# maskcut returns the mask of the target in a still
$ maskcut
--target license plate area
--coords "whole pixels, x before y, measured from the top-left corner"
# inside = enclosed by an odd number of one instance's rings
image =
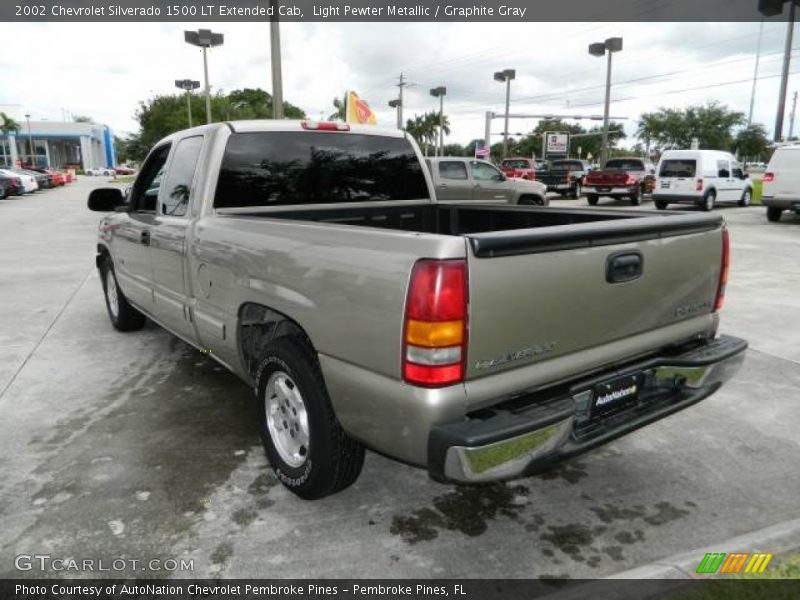
[[[597,190],[599,192],[609,192],[611,188],[609,187],[598,187]]]
[[[660,187],[663,189],[667,189],[670,188],[670,182],[668,181],[661,181],[660,183]]]
[[[644,380],[644,374],[640,372],[633,374],[615,378],[596,384],[593,389],[590,411],[590,419],[598,418],[618,412],[638,403],[640,394]]]

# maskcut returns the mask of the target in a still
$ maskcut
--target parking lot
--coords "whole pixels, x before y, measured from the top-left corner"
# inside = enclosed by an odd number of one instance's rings
[[[422,471],[369,452],[361,479],[341,494],[316,502],[301,501],[276,482],[263,457],[250,388],[206,357],[151,323],[140,333],[120,334],[109,324],[94,263],[96,215],[85,208],[89,189],[105,184],[106,178],[82,178],[73,186],[0,201],[0,456],[4,477],[0,482],[2,576],[41,575],[15,569],[13,556],[38,554],[77,559],[193,559],[193,571],[147,570],[130,564],[111,575],[265,577],[547,577],[591,578],[607,575],[797,517],[800,480],[797,476],[800,414],[800,217],[785,214],[780,223],[767,223],[763,207],[720,208],[730,226],[733,256],[721,331],[748,339],[748,357],[738,376],[718,393],[696,406],[538,476],[481,487],[457,487],[435,483]],[[586,206],[585,200],[558,200],[553,205]],[[655,210],[648,199],[641,209]]]

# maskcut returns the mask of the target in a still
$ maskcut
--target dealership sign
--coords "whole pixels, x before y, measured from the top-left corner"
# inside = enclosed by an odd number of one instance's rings
[[[546,154],[561,154],[565,155],[568,154],[569,144],[569,133],[548,132],[545,134],[546,144]]]

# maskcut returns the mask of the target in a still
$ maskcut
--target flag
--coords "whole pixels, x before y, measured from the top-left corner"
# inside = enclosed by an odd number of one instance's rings
[[[361,124],[368,124],[375,125],[377,121],[375,116],[368,104],[353,91],[348,91],[347,95],[346,112],[345,122]]]
[[[490,148],[486,146],[484,141],[476,141],[475,150],[475,158],[487,158],[490,154]]]

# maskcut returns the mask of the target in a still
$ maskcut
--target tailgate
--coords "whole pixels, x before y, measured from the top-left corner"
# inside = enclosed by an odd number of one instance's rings
[[[717,215],[672,215],[665,217],[646,217],[531,229],[469,235],[469,335],[467,379],[473,379],[571,354],[712,312],[719,278],[722,247],[722,218]],[[628,267],[636,271],[639,262],[641,274],[624,282]],[[575,376],[581,373],[583,366],[575,363]]]
[[[585,185],[600,186],[615,186],[624,185],[627,183],[628,175],[625,171],[605,171],[595,172],[597,171],[589,173],[585,180]]]

